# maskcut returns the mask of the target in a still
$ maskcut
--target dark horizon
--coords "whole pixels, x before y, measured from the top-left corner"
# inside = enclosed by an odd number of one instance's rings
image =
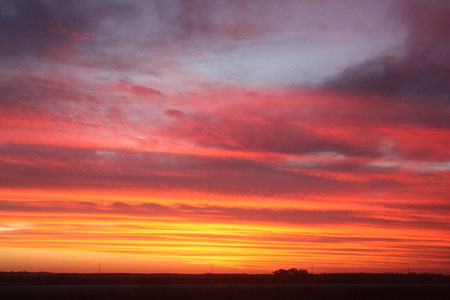
[[[340,299],[353,300],[367,299],[415,299],[440,300],[450,298],[450,276],[441,274],[372,274],[364,273],[342,274],[313,274],[291,275],[259,274],[109,274],[93,273],[89,274],[6,272],[0,272],[0,297],[15,299],[123,299],[199,299],[247,299]]]

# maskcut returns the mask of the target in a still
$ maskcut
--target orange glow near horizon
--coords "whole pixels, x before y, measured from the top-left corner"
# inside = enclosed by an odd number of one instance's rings
[[[362,212],[369,210],[378,217],[383,216],[395,225],[379,223],[375,220],[354,219],[354,225],[338,220],[308,220],[304,223],[289,219],[283,221],[283,214],[289,214],[291,210],[315,210],[328,213],[322,205],[309,204],[289,207],[289,203],[276,207],[275,202],[266,199],[267,205],[252,204],[252,208],[227,207],[212,203],[208,206],[182,206],[186,199],[172,200],[174,204],[152,198],[152,205],[162,205],[155,208],[159,213],[153,211],[143,212],[139,205],[145,203],[143,195],[125,204],[120,196],[101,194],[97,197],[94,192],[83,193],[57,192],[9,192],[2,191],[2,198],[26,199],[14,202],[17,207],[0,214],[0,236],[3,245],[0,249],[3,264],[2,268],[6,270],[18,270],[68,272],[96,272],[97,264],[101,263],[103,272],[136,272],[141,273],[156,272],[201,273],[209,272],[211,263],[217,272],[247,272],[251,273],[270,272],[276,268],[293,266],[309,269],[312,263],[317,272],[356,272],[361,269],[374,272],[403,272],[408,264],[416,270],[442,272],[442,259],[435,253],[430,254],[430,249],[444,249],[449,246],[446,230],[433,228],[419,228],[402,225],[410,218],[398,214],[398,210],[378,208],[354,204]],[[346,215],[349,204],[344,205],[341,200],[337,205],[328,207],[338,214],[340,209]],[[263,210],[269,210],[272,216],[279,214],[281,218],[271,220]],[[87,196],[94,200],[89,204],[85,201]],[[97,200],[104,197],[111,202]],[[244,210],[236,215],[235,209]],[[244,198],[236,203],[246,203]],[[138,205],[140,210],[130,208]],[[59,258],[52,262],[53,255]],[[55,199],[46,201],[41,199]],[[442,222],[446,221],[442,215]]]

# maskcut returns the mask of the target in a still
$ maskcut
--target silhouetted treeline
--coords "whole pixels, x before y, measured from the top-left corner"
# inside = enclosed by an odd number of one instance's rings
[[[308,271],[306,270],[305,270],[293,268],[287,270],[283,269],[279,269],[273,272],[274,275],[279,276],[306,276],[308,275]]]
[[[379,283],[383,284],[400,283],[450,283],[450,276],[441,274],[415,273],[406,274],[390,273],[377,274],[369,273],[340,273],[318,274],[309,274],[304,270],[296,270],[298,271],[280,269],[271,274],[125,274],[121,273],[101,274],[62,273],[30,272],[0,272],[0,285],[33,284],[37,285],[82,284],[198,284],[269,284],[292,283],[308,283],[317,284],[338,283],[342,284],[365,283]]]

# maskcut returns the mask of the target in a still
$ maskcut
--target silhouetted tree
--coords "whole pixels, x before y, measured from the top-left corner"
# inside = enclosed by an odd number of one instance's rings
[[[288,275],[288,271],[284,269],[279,269],[273,272],[275,276],[276,275],[280,275],[278,276],[283,275]]]
[[[287,269],[287,273],[290,275],[296,275],[298,274],[298,270],[296,268],[292,268],[288,270]]]
[[[273,272],[274,275],[283,276],[304,276],[308,274],[308,271],[306,270],[305,270],[293,268],[287,270],[283,269],[279,269]]]
[[[308,271],[306,270],[299,269],[297,274],[301,276],[305,276],[308,275]]]

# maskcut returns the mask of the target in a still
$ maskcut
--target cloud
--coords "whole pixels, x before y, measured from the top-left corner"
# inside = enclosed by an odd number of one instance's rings
[[[435,105],[439,106],[444,112],[435,116],[439,118],[446,116],[448,121],[449,106],[447,101],[450,95],[450,89],[448,83],[448,76],[450,69],[450,65],[446,54],[450,48],[450,44],[446,30],[450,25],[450,20],[447,16],[450,12],[450,5],[445,1],[402,1],[395,7],[395,15],[406,27],[408,31],[408,37],[401,52],[397,54],[384,54],[348,68],[324,84],[326,88],[336,91],[348,93],[372,94],[392,97],[396,97],[397,101],[405,101],[413,105],[418,103],[422,106],[427,107]]]
[[[39,63],[41,69],[50,68],[59,63],[66,64],[66,68],[72,65],[84,66],[100,69],[120,69],[129,68],[130,60],[118,56],[116,51],[109,52],[104,46],[108,43],[104,40],[110,37],[100,30],[103,23],[120,23],[124,16],[131,17],[134,9],[131,4],[120,1],[108,1],[108,3],[98,3],[87,1],[74,1],[70,0],[62,2],[54,1],[40,1],[20,0],[16,1],[4,0],[0,4],[0,62],[3,66],[16,70],[29,67],[34,70]]]
[[[300,126],[289,123],[290,120],[279,118],[262,118],[258,120],[252,119],[241,119],[239,115],[234,117],[231,115],[214,115],[208,116],[192,117],[177,125],[170,133],[197,143],[203,146],[216,147],[227,149],[251,151],[259,151],[289,154],[299,154],[326,151],[333,151],[347,155],[356,156],[377,156],[377,153],[368,147],[364,147],[359,145],[354,145],[350,142],[320,135]]]
[[[3,187],[21,186],[31,188],[75,188],[80,189],[101,188],[128,189],[132,186],[138,189],[161,191],[197,191],[217,193],[250,195],[255,193],[261,195],[289,194],[294,192],[320,190],[344,190],[346,183],[306,175],[302,175],[279,170],[269,164],[245,159],[204,157],[196,155],[187,155],[151,152],[136,152],[109,150],[113,154],[106,157],[101,153],[109,149],[88,149],[65,147],[14,145],[8,145],[0,148],[2,172],[0,173],[1,183]]]
[[[185,115],[184,114],[182,111],[175,109],[169,109],[165,111],[164,110],[164,114],[172,118],[179,119],[177,118],[181,118]]]
[[[155,96],[153,95],[159,96],[163,96],[163,95],[160,91],[147,87],[142,86],[138,86],[134,85],[136,86],[131,86],[130,89],[131,92],[136,95],[149,96]]]
[[[365,161],[357,163],[350,160],[342,165],[322,162],[311,166],[292,167],[277,159],[261,159],[205,156],[200,154],[180,154],[157,152],[123,150],[103,148],[83,148],[47,146],[15,145],[10,144],[0,146],[0,187],[8,189],[20,188],[26,190],[31,189],[97,191],[106,189],[120,193],[135,190],[150,194],[165,194],[188,195],[192,193],[204,193],[216,195],[232,195],[236,197],[280,197],[294,199],[301,199],[305,197],[343,199],[367,198],[372,193],[378,194],[387,199],[432,199],[442,202],[446,195],[438,188],[446,182],[445,173],[437,170],[419,174],[397,168],[382,169],[365,167]]]
[[[59,24],[55,24],[53,28],[50,31],[51,33],[59,35],[64,35],[66,36],[74,41],[79,42],[87,41],[91,38],[91,34],[87,33],[84,33],[72,32],[66,28]]]
[[[434,218],[427,218],[412,215],[408,218],[386,218],[382,216],[375,216],[369,211],[335,210],[267,209],[253,209],[234,207],[206,206],[194,206],[186,204],[180,204],[168,206],[155,203],[129,204],[122,202],[115,202],[111,204],[101,205],[91,202],[52,202],[48,203],[36,202],[18,202],[1,200],[0,205],[0,211],[17,212],[38,212],[47,213],[51,212],[81,214],[85,213],[94,214],[114,214],[128,216],[168,216],[182,218],[186,217],[193,218],[198,221],[206,220],[218,222],[222,220],[228,220],[276,223],[288,223],[313,226],[333,225],[351,225],[366,226],[413,227],[420,226],[426,228],[448,229],[449,225]]]
[[[446,128],[448,123],[445,110],[401,103],[394,98],[388,99],[380,99],[366,96],[348,95],[307,89],[276,91],[260,91],[256,89],[246,93],[242,90],[230,88],[196,96],[191,102],[190,113],[177,123],[171,123],[161,129],[161,134],[202,147],[242,151],[298,155],[330,152],[350,157],[367,158],[380,158],[386,155],[393,155],[404,159],[446,160],[448,156],[441,142],[447,139]],[[215,106],[204,105],[214,100]],[[377,109],[382,104],[384,109]]]
[[[32,1],[20,0],[18,1],[2,1],[1,5],[1,9],[4,13],[0,14],[0,42],[1,40],[0,57],[3,58],[19,55],[43,55],[47,54],[54,48],[63,45],[69,41],[64,37],[68,36],[73,40],[77,40],[81,37],[86,36],[89,32],[90,28],[87,16],[83,14],[81,6],[74,6],[74,2],[67,1],[64,4],[56,2],[47,3],[43,1]],[[64,21],[64,25],[60,23]]]

